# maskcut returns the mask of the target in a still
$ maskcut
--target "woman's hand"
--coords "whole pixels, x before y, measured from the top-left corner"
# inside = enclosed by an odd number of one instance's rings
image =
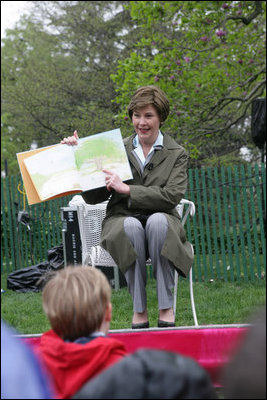
[[[122,181],[120,177],[116,174],[110,171],[103,169],[103,171],[106,175],[105,180],[107,189],[110,191],[113,189],[117,192],[120,193],[130,195],[130,187]]]
[[[78,144],[78,139],[79,139],[78,135],[77,130],[75,130],[73,136],[70,136],[61,140],[61,144],[76,145]]]

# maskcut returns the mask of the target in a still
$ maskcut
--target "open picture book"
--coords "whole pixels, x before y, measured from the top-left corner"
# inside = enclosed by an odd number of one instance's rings
[[[106,186],[105,183],[105,173],[101,170],[106,169],[118,174],[123,181],[132,180],[132,174],[122,137],[120,129],[113,130],[104,132],[78,139],[78,145],[58,144],[33,150],[17,153],[17,157],[29,205],[67,195],[74,194]]]

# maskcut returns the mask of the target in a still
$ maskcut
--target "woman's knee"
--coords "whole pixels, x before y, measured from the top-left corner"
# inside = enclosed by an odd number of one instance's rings
[[[142,225],[138,219],[133,217],[126,217],[124,221],[124,230],[128,237],[134,237],[139,234],[144,233],[144,229],[143,229]]]
[[[156,230],[158,232],[162,232],[166,233],[168,228],[168,223],[167,219],[165,215],[159,212],[152,214],[148,219],[146,225],[146,232],[148,233],[152,232]]]

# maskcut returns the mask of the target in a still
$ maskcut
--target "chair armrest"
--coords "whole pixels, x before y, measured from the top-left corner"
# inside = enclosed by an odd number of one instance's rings
[[[194,202],[190,201],[186,199],[183,199],[179,202],[182,204],[186,204],[188,205],[189,213],[190,211],[190,216],[194,216],[195,214],[195,206]]]

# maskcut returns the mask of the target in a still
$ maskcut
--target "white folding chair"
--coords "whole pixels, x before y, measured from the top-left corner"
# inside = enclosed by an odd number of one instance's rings
[[[102,227],[102,222],[105,217],[106,213],[107,202],[103,202],[95,205],[85,204],[77,204],[77,211],[82,249],[82,265],[86,266],[91,265],[92,267],[101,266],[110,267],[114,268],[114,282],[115,290],[119,290],[119,269],[109,253],[100,246],[100,242]],[[184,225],[189,214],[192,218],[195,213],[195,206],[193,202],[183,198],[177,206],[177,210],[182,220],[182,225]],[[191,268],[189,274],[190,293],[191,305],[195,326],[198,326],[198,323],[195,308],[193,290],[192,267]],[[175,269],[174,303],[173,304],[174,315],[176,315],[177,292],[178,282],[178,274]],[[147,264],[151,263],[151,259],[147,259]],[[186,211],[183,206],[187,205]],[[192,252],[194,252],[192,244]]]

